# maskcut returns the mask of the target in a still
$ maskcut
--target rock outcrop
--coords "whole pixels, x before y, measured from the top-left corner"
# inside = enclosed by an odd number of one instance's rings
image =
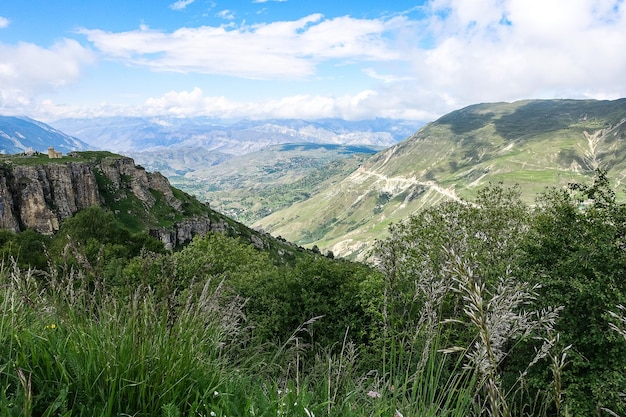
[[[145,213],[128,212],[124,214],[151,217],[150,211],[157,203],[157,196],[170,212],[170,217],[182,219],[178,221],[171,221],[167,226],[159,227],[147,226],[148,231],[163,242],[169,248],[188,242],[196,235],[201,235],[211,231],[225,231],[228,227],[224,220],[214,220],[208,215],[210,211],[207,206],[205,215],[187,216],[183,209],[184,202],[176,198],[167,179],[159,173],[150,173],[135,164],[131,158],[114,156],[91,160],[87,158],[82,162],[78,154],[66,162],[57,160],[53,163],[33,163],[29,160],[7,159],[0,166],[0,228],[16,231],[31,229],[44,234],[52,234],[58,231],[63,220],[90,206],[106,204],[108,200],[117,201],[124,199],[135,198],[140,201]]]
[[[168,250],[191,241],[194,236],[199,235],[203,235],[209,232],[223,233],[227,231],[228,225],[222,220],[215,221],[206,216],[202,216],[177,222],[170,228],[163,228],[150,230],[150,234],[160,240]]]
[[[49,234],[59,229],[60,222],[80,210],[102,202],[99,196],[97,182],[91,167],[87,164],[71,162],[66,164],[22,165],[13,166],[12,174],[8,181],[11,193],[3,193],[0,199],[15,209],[11,212],[13,219],[6,218],[3,223],[18,225],[20,229],[31,228],[40,233]]]

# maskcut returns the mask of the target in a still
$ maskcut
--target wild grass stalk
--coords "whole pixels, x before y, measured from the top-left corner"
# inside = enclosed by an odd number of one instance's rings
[[[462,310],[475,337],[470,347],[451,347],[448,352],[463,351],[466,360],[465,369],[472,370],[477,376],[475,399],[479,409],[491,416],[506,417],[513,415],[509,402],[521,383],[526,371],[522,373],[514,386],[506,390],[502,383],[501,365],[513,345],[521,340],[552,334],[560,308],[532,311],[532,302],[536,299],[536,288],[514,278],[509,270],[494,284],[490,285],[478,275],[468,259],[464,259],[450,251],[451,262],[448,267],[455,285],[452,289],[461,296]],[[556,343],[543,344],[547,349],[540,349],[528,365],[533,365],[552,352],[548,349]],[[565,354],[558,360],[553,370],[556,379],[565,364]],[[556,386],[557,402],[562,395],[562,385]],[[463,323],[462,318],[452,318],[446,322]]]
[[[68,273],[48,283],[38,281],[31,272],[4,268],[0,274],[0,304],[2,311],[0,322],[0,379],[3,387],[1,407],[10,412],[28,416],[59,415],[71,410],[77,415],[115,416],[124,414],[140,416],[158,416],[164,410],[174,410],[169,404],[175,404],[184,416],[197,411],[207,416],[216,400],[213,393],[219,391],[226,368],[223,349],[229,338],[235,336],[238,321],[241,317],[240,300],[235,298],[226,304],[221,296],[220,287],[211,293],[209,285],[191,290],[181,301],[181,307],[174,312],[168,310],[150,288],[138,288],[132,296],[120,300],[93,286],[85,287],[81,274]]]

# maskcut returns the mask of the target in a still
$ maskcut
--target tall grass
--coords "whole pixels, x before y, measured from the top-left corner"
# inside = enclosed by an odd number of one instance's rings
[[[489,382],[489,377],[498,382],[495,369],[486,374],[477,372],[470,366],[474,345],[462,348],[464,355],[452,355],[446,349],[445,324],[436,314],[437,308],[424,311],[425,316],[399,333],[389,331],[382,342],[384,350],[355,345],[350,339],[350,329],[346,329],[340,348],[316,346],[307,327],[324,317],[315,317],[299,326],[286,342],[269,346],[256,346],[247,334],[249,326],[243,313],[244,301],[226,291],[224,283],[206,282],[192,285],[182,293],[160,294],[148,286],[140,286],[125,295],[109,291],[106,284],[70,268],[50,273],[22,270],[10,263],[0,266],[0,416],[84,416],[186,416],[434,416],[507,415],[493,407],[485,407],[483,393],[502,388]],[[498,407],[508,398],[504,392],[498,391]]]
[[[209,285],[191,290],[180,298],[181,306],[175,309],[156,298],[150,288],[138,288],[131,296],[121,299],[103,291],[99,285],[88,287],[80,274],[70,273],[64,276],[35,276],[33,271],[8,270],[5,266],[0,272],[0,306],[2,313],[0,320],[0,380],[3,386],[1,405],[4,412],[11,414],[46,416],[71,414],[103,416],[134,415],[156,416],[173,405],[184,415],[209,414],[215,401],[213,393],[219,391],[225,368],[222,347],[226,338],[232,336],[221,322],[225,312],[237,312],[238,305],[223,305],[218,291],[208,292]]]

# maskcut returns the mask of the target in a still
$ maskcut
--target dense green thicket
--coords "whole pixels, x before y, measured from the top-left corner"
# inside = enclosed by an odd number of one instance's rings
[[[576,184],[565,190],[547,190],[532,209],[519,199],[519,190],[493,185],[481,190],[473,202],[448,202],[423,211],[392,227],[388,239],[378,242],[372,254],[375,267],[330,258],[311,251],[286,262],[237,239],[216,233],[197,238],[180,250],[166,253],[157,241],[144,234],[133,234],[118,226],[111,214],[99,208],[90,208],[65,221],[57,235],[47,238],[32,232],[0,232],[0,248],[4,262],[0,274],[0,414],[32,416],[135,416],[262,415],[403,416],[625,415],[626,340],[622,305],[626,305],[626,206],[616,200],[603,173],[590,185]]]
[[[527,237],[521,246],[524,256],[519,265],[528,272],[530,281],[541,285],[537,303],[542,306],[560,304],[563,308],[555,329],[560,335],[560,345],[572,347],[568,355],[568,364],[563,371],[563,383],[566,390],[566,401],[575,415],[592,415],[607,407],[620,415],[626,415],[626,343],[620,335],[610,330],[610,313],[618,305],[626,303],[626,205],[617,202],[605,175],[600,172],[591,186],[574,184],[569,191],[553,190],[541,196]]]

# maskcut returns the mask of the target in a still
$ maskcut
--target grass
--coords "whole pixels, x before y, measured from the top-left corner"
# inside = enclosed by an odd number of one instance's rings
[[[37,165],[54,163],[52,164],[64,164],[70,162],[85,162],[85,160],[92,162],[99,162],[106,158],[113,157],[119,157],[121,156],[107,151],[83,151],[79,152],[72,152],[70,157],[66,154],[59,158],[50,159],[47,153],[36,153],[32,155],[13,154],[13,155],[0,155],[0,161],[4,163],[9,163],[15,165]]]
[[[148,287],[139,286],[124,295],[108,290],[105,282],[94,282],[78,271],[46,274],[18,268],[6,263],[0,267],[0,393],[0,414],[10,416],[154,416],[465,416],[475,412],[476,378],[461,366],[461,358],[443,352],[443,341],[423,326],[409,331],[412,336],[399,339],[392,335],[385,339],[382,358],[367,346],[356,346],[350,341],[348,328],[340,349],[317,347],[314,354],[303,336],[316,318],[301,325],[286,342],[272,346],[256,346],[251,342],[243,313],[243,300],[228,295],[223,284],[198,283],[179,293],[159,294]]]

